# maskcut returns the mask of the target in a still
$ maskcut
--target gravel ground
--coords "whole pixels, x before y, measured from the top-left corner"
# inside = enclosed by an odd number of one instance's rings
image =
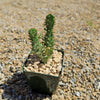
[[[100,1],[98,0],[0,0],[0,100],[100,100]],[[43,26],[46,15],[52,13],[56,18],[56,23],[54,28],[55,34],[54,32],[55,38],[55,48],[63,48],[65,51],[65,59],[64,63],[65,67],[62,77],[57,88],[57,89],[56,93],[51,96],[32,92],[31,88],[29,87],[21,70],[21,66],[22,66],[31,49],[31,44],[29,40],[28,31],[29,29],[33,27],[37,29],[39,34],[40,33],[44,33]]]

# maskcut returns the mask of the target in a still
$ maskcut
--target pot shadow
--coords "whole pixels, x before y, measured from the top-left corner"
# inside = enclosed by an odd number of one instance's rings
[[[36,92],[32,90],[30,86],[29,86],[27,82],[24,74],[22,73],[16,73],[12,76],[10,76],[12,77],[8,79],[5,83],[0,85],[0,88],[4,90],[4,92],[2,94],[2,99],[13,100],[42,100],[48,97],[49,98],[51,99],[51,96],[45,94],[41,94]]]

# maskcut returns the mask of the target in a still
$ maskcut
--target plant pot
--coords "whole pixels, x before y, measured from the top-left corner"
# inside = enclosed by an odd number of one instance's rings
[[[62,59],[61,64],[62,66],[61,71],[60,71],[58,76],[56,76],[40,73],[28,71],[24,70],[26,69],[24,68],[26,63],[29,58],[29,56],[28,57],[22,67],[22,69],[25,75],[28,82],[32,89],[33,90],[37,92],[51,95],[51,94],[55,92],[56,88],[60,78],[63,71],[64,65],[63,67],[64,55],[64,51],[62,50],[57,50],[57,51],[62,53]],[[30,51],[30,54],[29,55],[32,53]]]

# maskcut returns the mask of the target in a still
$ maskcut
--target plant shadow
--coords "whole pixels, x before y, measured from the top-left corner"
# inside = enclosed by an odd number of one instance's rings
[[[7,80],[4,84],[0,85],[0,88],[4,90],[4,92],[2,94],[2,99],[11,100],[42,100],[48,97],[50,100],[51,96],[45,94],[41,94],[36,92],[32,90],[30,86],[29,86],[23,73],[16,73],[12,76],[11,77],[11,78]]]

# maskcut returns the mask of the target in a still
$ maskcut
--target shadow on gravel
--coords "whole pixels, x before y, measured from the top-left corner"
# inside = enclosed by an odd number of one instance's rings
[[[13,100],[42,100],[47,97],[52,98],[49,96],[44,94],[40,94],[33,91],[31,89],[26,80],[24,75],[22,74],[24,73],[16,73],[18,74],[14,74],[9,80],[8,79],[6,83],[1,85],[0,88],[4,89],[4,91],[2,95],[2,99]]]

